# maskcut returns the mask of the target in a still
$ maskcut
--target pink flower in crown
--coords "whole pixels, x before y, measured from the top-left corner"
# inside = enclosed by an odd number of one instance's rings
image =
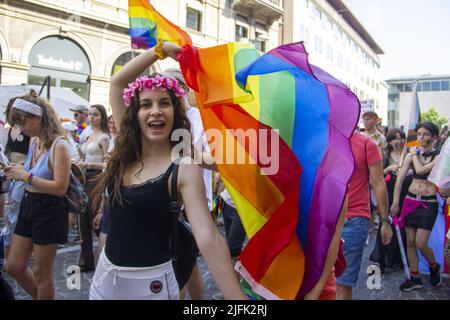
[[[134,93],[130,90],[132,89],[124,89],[123,97],[124,101],[124,102],[127,107],[130,106],[132,98],[134,95]]]
[[[139,80],[139,79],[134,82],[129,84],[129,88],[133,93],[141,90],[142,86],[140,81]]]
[[[163,79],[165,79],[159,76],[160,75],[156,75],[153,79],[153,85],[156,87],[161,88],[163,84]]]
[[[146,78],[141,81],[143,81],[143,85],[144,89],[148,91],[153,90],[154,86],[153,79],[149,78],[146,77]]]

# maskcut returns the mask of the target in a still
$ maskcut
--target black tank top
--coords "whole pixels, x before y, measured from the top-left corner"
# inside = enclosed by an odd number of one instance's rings
[[[413,163],[412,167],[413,171],[413,177],[414,179],[423,180],[427,180],[430,173],[422,175],[417,174]],[[440,152],[435,150],[427,153],[422,153],[422,156],[426,159],[431,156],[431,158],[430,162],[432,162],[434,159],[439,153]]]
[[[27,156],[30,143],[30,137],[21,132],[14,141],[11,136],[11,128],[8,133],[8,139],[6,147],[7,151],[12,153],[13,152],[23,154]]]
[[[120,191],[123,198],[123,207],[114,201],[109,202],[109,216],[108,235],[105,247],[106,256],[114,265],[126,267],[148,267],[161,264],[171,259],[170,248],[171,218],[169,209],[170,197],[168,190],[168,179],[173,169],[172,163],[165,173],[157,178],[147,181],[142,184],[126,187],[122,186]],[[108,187],[109,195],[112,189]]]

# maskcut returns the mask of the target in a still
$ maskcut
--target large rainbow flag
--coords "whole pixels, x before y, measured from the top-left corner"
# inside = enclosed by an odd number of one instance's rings
[[[180,64],[188,84],[198,91],[197,98],[205,129],[221,127],[225,135],[229,135],[230,129],[249,128],[249,123],[254,123],[253,128],[267,127],[279,130],[281,140],[279,173],[274,177],[266,175],[263,182],[258,169],[223,163],[223,155],[229,152],[225,143],[215,156],[219,170],[232,197],[249,237],[249,243],[242,253],[237,268],[257,294],[270,299],[289,299],[300,298],[316,284],[321,275],[347,189],[347,185],[354,168],[354,161],[349,140],[356,126],[360,109],[358,100],[347,87],[317,67],[309,65],[306,52],[302,43],[281,46],[258,58],[256,51],[239,44],[231,43],[206,49],[196,49],[186,45],[180,58]],[[298,176],[301,165],[302,173]]]
[[[173,41],[184,46],[179,58],[182,71],[189,86],[194,89],[205,129],[214,129],[214,140],[209,143],[224,182],[236,206],[249,240],[239,259],[237,269],[256,293],[267,299],[298,299],[314,287],[321,275],[347,189],[347,185],[354,168],[354,160],[350,146],[350,139],[359,118],[359,101],[347,87],[323,71],[309,64],[303,43],[281,46],[260,57],[256,50],[242,44],[233,43],[202,49],[193,48],[188,35],[164,18],[146,1],[130,0],[130,33],[134,47],[152,47],[158,38]],[[144,18],[135,31],[131,31],[137,25],[131,18]],[[240,155],[244,155],[246,162],[240,163]]]
[[[180,46],[187,44],[192,44],[190,36],[185,32],[164,17],[150,4],[148,0],[129,0],[129,23],[130,25],[129,32],[131,39],[132,47],[135,49],[147,49],[155,46],[158,38],[163,40],[172,42]]]

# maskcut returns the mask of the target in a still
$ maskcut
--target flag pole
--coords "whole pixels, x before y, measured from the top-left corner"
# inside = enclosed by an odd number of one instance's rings
[[[418,79],[415,79],[413,83],[413,87],[412,102],[410,111],[405,128],[406,134],[407,140],[409,136],[410,127],[413,121],[412,117],[415,112],[417,101],[417,89]],[[401,168],[403,164],[407,154],[408,143],[408,139],[404,146],[401,157],[400,164]]]

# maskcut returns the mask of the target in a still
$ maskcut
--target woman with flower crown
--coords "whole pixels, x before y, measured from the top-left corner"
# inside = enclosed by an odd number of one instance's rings
[[[179,299],[179,288],[172,265],[170,251],[171,215],[169,208],[171,189],[170,183],[175,160],[172,156],[176,142],[170,140],[175,129],[184,129],[189,133],[189,122],[179,100],[185,93],[174,78],[161,76],[157,74],[136,79],[147,68],[158,60],[169,56],[175,59],[181,49],[176,45],[158,42],[157,46],[127,63],[111,80],[110,101],[112,108],[114,120],[117,126],[116,147],[108,163],[107,168],[100,178],[93,192],[94,203],[101,201],[101,195],[105,190],[108,195],[109,216],[108,235],[105,247],[100,256],[90,291],[90,299]],[[201,169],[184,154],[179,163],[177,186],[179,202],[183,204],[198,246],[219,288],[226,299],[245,299],[233,271],[230,255],[223,237],[219,233],[212,220],[207,207]]]

